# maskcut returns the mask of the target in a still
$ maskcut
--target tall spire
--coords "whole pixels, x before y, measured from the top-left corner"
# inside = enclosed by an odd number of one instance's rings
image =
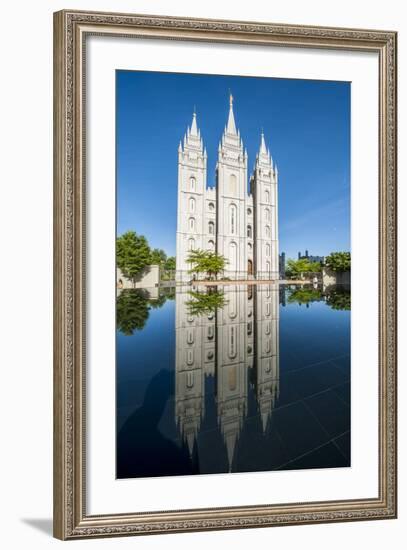
[[[231,93],[230,94],[229,100],[230,104],[229,114],[227,126],[226,132],[230,134],[236,134],[236,128],[233,110],[233,97]]]
[[[204,149],[203,142],[197,122],[197,118],[195,106],[194,107],[191,125],[187,127],[186,132],[184,136],[183,148],[184,152],[188,149],[188,150],[192,149],[196,152],[198,151],[203,157],[203,151]]]
[[[190,135],[194,136],[198,136],[198,132],[196,118],[196,111],[194,106],[194,108],[193,117],[191,126]]]
[[[262,129],[261,136],[261,141],[260,150],[260,154],[266,155],[268,154],[265,142],[263,130]]]

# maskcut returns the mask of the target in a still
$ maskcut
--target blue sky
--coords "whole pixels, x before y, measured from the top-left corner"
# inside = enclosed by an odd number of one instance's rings
[[[279,172],[279,227],[280,251],[285,251],[288,257],[297,257],[297,253],[306,249],[313,255],[328,255],[331,251],[350,250],[350,83],[340,82],[126,71],[117,71],[116,89],[117,171],[117,235],[131,229],[146,236],[151,246],[164,249],[168,255],[175,255],[177,192],[177,149],[196,108],[198,125],[208,153],[208,185],[213,187],[218,144],[227,120],[230,89],[233,95],[235,119],[249,157],[249,177],[259,148],[261,129]]]

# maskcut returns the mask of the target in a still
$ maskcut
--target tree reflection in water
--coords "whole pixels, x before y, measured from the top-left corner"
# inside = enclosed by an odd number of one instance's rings
[[[350,430],[350,374],[350,315],[333,310],[350,308],[350,289],[338,287],[315,288],[310,285],[230,285],[178,287],[168,294],[163,289],[123,291],[117,298],[117,330],[134,336],[117,338],[118,359],[117,410],[117,477],[122,478],[233,472],[349,466]],[[162,305],[176,294],[175,303]],[[324,400],[314,399],[315,395],[323,395]],[[309,402],[310,412],[303,404]],[[162,312],[153,309],[162,307]],[[282,317],[280,334],[280,312]]]
[[[332,309],[337,310],[344,310],[348,311],[351,310],[351,296],[350,289],[345,287],[335,287],[327,291],[326,298],[326,302]]]
[[[227,301],[223,292],[219,292],[216,287],[209,287],[206,292],[194,291],[189,291],[188,293],[193,299],[186,302],[189,315],[196,316],[204,316],[214,312],[218,309],[225,307]]]
[[[325,301],[328,306],[335,310],[349,311],[351,308],[351,296],[350,287],[346,286],[339,286],[333,285],[323,289],[303,286],[298,288],[290,289],[287,301],[289,303],[297,303],[300,305],[306,305],[308,308],[310,303],[318,301]]]
[[[149,317],[149,310],[161,308],[165,303],[167,299],[174,299],[175,295],[174,291],[163,291],[154,299],[150,297],[147,293],[142,290],[136,289],[124,289],[118,296],[116,302],[116,314],[117,330],[127,336],[133,335],[135,330],[143,330]]]
[[[287,300],[288,303],[297,303],[300,305],[307,305],[311,302],[316,301],[320,301],[322,298],[322,291],[318,289],[303,287],[293,290],[292,290]]]

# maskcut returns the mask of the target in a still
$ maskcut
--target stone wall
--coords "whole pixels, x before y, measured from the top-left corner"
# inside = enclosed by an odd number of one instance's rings
[[[323,286],[328,286],[338,284],[350,285],[350,271],[342,272],[335,272],[327,268],[323,268],[322,275]]]
[[[116,282],[117,288],[125,289],[144,288],[153,288],[159,285],[160,279],[160,271],[158,265],[150,265],[145,268],[135,279],[134,281],[124,276],[121,270],[117,268]]]

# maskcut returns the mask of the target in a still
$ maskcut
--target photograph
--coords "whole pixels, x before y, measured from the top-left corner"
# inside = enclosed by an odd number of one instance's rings
[[[116,479],[351,467],[351,156],[351,82],[339,81],[125,70],[115,71],[116,226]]]
[[[397,191],[397,31],[361,27],[363,17],[354,26],[285,21],[214,18],[61,9],[54,13],[54,52],[53,217],[54,221],[53,414],[53,534],[60,540],[242,529],[397,518]]]

